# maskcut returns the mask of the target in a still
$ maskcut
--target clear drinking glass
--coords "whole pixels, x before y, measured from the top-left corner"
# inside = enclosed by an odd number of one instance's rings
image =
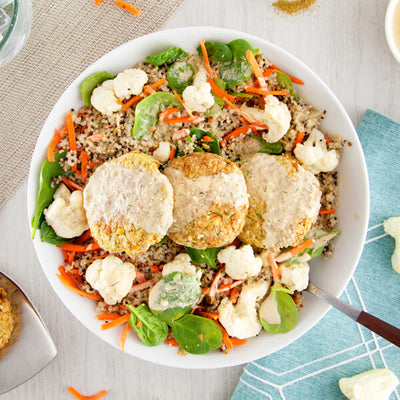
[[[23,46],[29,34],[32,20],[32,7],[31,0],[0,0],[0,67],[10,61],[18,52]]]

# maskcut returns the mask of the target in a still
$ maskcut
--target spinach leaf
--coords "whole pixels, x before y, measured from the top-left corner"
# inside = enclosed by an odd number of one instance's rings
[[[209,248],[202,250],[200,250],[188,247],[185,247],[185,248],[193,263],[197,264],[201,264],[205,263],[215,270],[219,269],[218,268],[216,264],[216,258],[218,253],[222,248],[218,247],[214,248]]]
[[[251,67],[247,60],[246,55],[247,50],[250,50],[254,53],[256,50],[252,47],[250,43],[242,39],[238,39],[228,43],[228,45],[232,53],[232,60],[229,62],[223,62],[218,65],[219,69],[220,78],[225,81],[227,88],[231,88],[245,81],[250,77],[253,72]]]
[[[232,52],[228,45],[223,43],[209,41],[205,41],[205,45],[209,59],[210,61],[217,62],[232,62]],[[200,44],[197,48],[198,54],[201,56],[203,56],[202,50]]]
[[[188,55],[184,50],[178,47],[174,46],[160,53],[155,54],[151,56],[146,56],[145,61],[155,66],[160,66],[167,63],[172,63],[179,60],[186,58]]]
[[[284,87],[288,90],[289,90],[290,94],[296,102],[298,100],[297,95],[296,95],[294,86],[292,82],[288,76],[283,72],[278,70],[276,70],[277,77],[278,83]]]
[[[264,330],[270,333],[285,333],[289,331],[294,328],[297,323],[298,317],[298,313],[296,305],[290,294],[294,293],[290,290],[279,286],[271,286],[271,292],[267,298],[264,302],[260,307],[259,312],[259,318]],[[278,312],[280,316],[281,320],[280,324],[271,324],[267,323],[263,316],[265,309],[263,309],[263,304],[269,301],[274,301]]]
[[[132,130],[132,136],[139,141],[145,134],[150,134],[149,128],[158,125],[158,116],[161,111],[161,106],[170,107],[181,107],[181,105],[176,97],[172,93],[158,92],[147,97],[138,103],[135,110],[135,115],[134,124]]]
[[[258,136],[254,135],[253,137],[258,140],[261,145],[261,149],[256,153],[276,154],[281,154],[283,151],[283,146],[281,142],[270,143],[265,141],[265,140]]]
[[[90,76],[83,81],[80,86],[80,92],[85,106],[89,106],[91,104],[90,101],[91,95],[94,89],[100,84],[104,81],[110,79],[114,79],[115,76],[105,71],[102,71],[95,73]]]
[[[60,237],[57,235],[52,227],[48,225],[45,219],[43,219],[40,225],[40,229],[41,239],[42,242],[46,242],[55,245],[62,245],[62,244],[71,242],[75,240],[75,238],[71,238],[69,239]]]
[[[205,136],[209,136],[213,141],[208,143],[204,143],[209,147],[211,153],[212,153],[220,155],[220,146],[218,141],[211,132],[201,130],[201,129],[197,128],[193,128],[190,130],[190,134],[186,137],[186,143],[193,143],[194,145],[194,151],[197,152],[205,152],[204,147],[200,147],[194,144],[193,137],[194,136],[196,137],[196,141],[201,141],[201,139]]]
[[[219,326],[212,320],[195,315],[188,314],[169,324],[171,326],[174,337],[182,349],[192,354],[205,354],[212,350],[218,349],[222,343],[222,332]]]
[[[47,160],[43,163],[41,170],[40,185],[36,207],[36,209],[31,222],[31,227],[33,228],[32,235],[32,240],[35,236],[36,230],[39,228],[42,221],[43,215],[43,210],[49,206],[53,200],[53,196],[58,186],[58,185],[52,183],[52,178],[59,176],[65,176],[69,175],[72,171],[66,171],[59,165],[59,160],[65,156],[67,151],[54,153],[55,161],[51,162]]]
[[[165,321],[163,321],[156,317],[148,308],[145,304],[142,304],[134,308],[131,304],[128,307],[131,313],[129,320],[129,324],[135,331],[140,339],[145,345],[150,346],[155,346],[161,344],[167,338],[168,332],[168,326]],[[137,323],[140,321],[142,323]]]
[[[184,89],[193,83],[194,69],[192,65],[186,62],[182,61],[178,61],[170,66],[167,72],[167,78],[171,89],[177,91],[180,95],[184,90]]]
[[[166,235],[161,239],[162,240],[154,245],[160,245],[165,244],[168,240],[169,239],[167,235]]]
[[[187,275],[177,271],[172,272],[164,276],[151,290],[149,296],[149,307],[153,313],[162,319],[168,321],[179,318],[186,313],[189,312],[196,303],[201,295],[200,281],[202,272],[200,269],[195,275]]]

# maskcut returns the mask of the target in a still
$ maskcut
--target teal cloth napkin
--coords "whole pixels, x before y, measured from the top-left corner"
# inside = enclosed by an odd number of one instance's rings
[[[257,360],[246,365],[231,400],[259,400],[263,399],[308,400],[334,400],[346,399],[338,387],[338,381],[341,377],[350,376],[375,368],[389,368],[400,378],[400,349],[332,308],[322,320],[306,334],[287,347],[267,357]],[[371,110],[367,110],[358,126],[358,134],[366,157],[370,187],[370,219],[368,233],[360,262],[354,275],[341,297],[345,301],[365,310],[400,328],[400,275],[391,268],[391,256],[394,249],[394,239],[384,233],[382,225],[383,220],[392,216],[400,216],[400,124],[393,121]],[[400,399],[400,386],[389,399]],[[328,340],[320,340],[324,336]]]

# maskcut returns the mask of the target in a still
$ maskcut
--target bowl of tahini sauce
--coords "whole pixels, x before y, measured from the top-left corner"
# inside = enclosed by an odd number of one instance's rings
[[[387,42],[390,49],[393,55],[400,64],[400,0],[390,0],[387,9],[385,19],[385,33]]]

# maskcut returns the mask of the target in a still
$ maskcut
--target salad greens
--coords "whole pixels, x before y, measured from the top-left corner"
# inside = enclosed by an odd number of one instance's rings
[[[194,136],[196,137],[196,141],[201,141],[205,135],[212,139],[212,142],[204,143],[204,145],[209,147],[209,152],[220,155],[220,146],[218,141],[212,133],[207,131],[204,131],[198,128],[193,128],[190,130],[190,134],[186,137],[186,143],[193,143],[194,145],[194,152],[207,152],[203,149],[206,147],[200,147],[194,144],[193,137]]]
[[[277,70],[275,72],[277,76],[278,83],[285,87],[288,91],[289,89],[290,94],[296,101],[298,100],[297,95],[296,95],[294,86],[291,80],[284,72]]]
[[[105,71],[102,71],[95,73],[90,76],[83,81],[80,86],[80,90],[83,101],[85,106],[89,106],[91,104],[90,101],[91,95],[94,89],[100,84],[106,80],[115,78],[115,76]]]
[[[270,324],[265,321],[262,317],[262,304],[259,311],[259,315],[260,321],[265,331],[272,333],[285,333],[293,329],[297,322],[298,318],[298,314],[297,307],[293,299],[289,294],[293,294],[293,291],[279,286],[272,286],[270,295],[267,297],[272,296],[275,301],[278,313],[279,313],[281,320],[280,324]]]
[[[193,84],[194,72],[194,67],[190,64],[184,61],[178,61],[170,66],[167,72],[167,77],[170,88],[177,91],[180,95],[184,90],[188,86]]]
[[[160,53],[155,54],[151,56],[146,56],[145,61],[155,66],[160,66],[164,64],[173,63],[177,61],[181,60],[187,57],[189,55],[184,50],[179,47],[174,46]]]
[[[162,343],[167,338],[168,332],[168,326],[165,321],[162,320],[153,314],[145,304],[142,304],[134,308],[131,304],[128,307],[131,314],[129,320],[129,324],[135,331],[143,343],[148,346],[156,346]],[[137,323],[140,321],[142,323]]]
[[[161,106],[170,107],[181,107],[181,105],[177,98],[171,93],[161,92],[157,92],[145,98],[136,105],[134,124],[132,130],[132,136],[139,141],[145,134],[150,134],[149,128],[158,125],[158,117],[161,111]]]
[[[261,145],[261,149],[256,153],[276,154],[281,154],[283,151],[283,146],[281,142],[270,143],[265,141],[264,139],[256,135],[252,136],[258,140]]]
[[[73,238],[67,239],[68,238],[63,238],[57,235],[52,227],[48,225],[44,217],[40,225],[40,229],[41,241],[44,242],[55,245],[60,245],[74,241],[77,238]]]
[[[218,349],[222,343],[222,332],[219,326],[215,322],[210,319],[190,314],[188,314],[177,320],[170,323],[174,337],[178,343],[180,347],[189,353],[194,354],[205,354],[212,350]]]
[[[185,248],[193,263],[197,264],[201,264],[205,263],[212,268],[216,270],[218,269],[217,265],[216,264],[216,258],[218,253],[222,248],[219,247],[215,248],[209,248],[202,250],[192,248],[188,247],[185,247]]]
[[[45,160],[42,166],[41,171],[40,185],[36,208],[31,223],[31,227],[33,228],[32,239],[35,237],[36,230],[39,229],[43,218],[43,211],[50,205],[53,200],[53,196],[58,186],[59,185],[53,183],[52,179],[59,176],[68,176],[73,171],[64,171],[59,162],[61,158],[65,157],[67,151],[57,152],[54,155],[56,161],[52,162]]]

